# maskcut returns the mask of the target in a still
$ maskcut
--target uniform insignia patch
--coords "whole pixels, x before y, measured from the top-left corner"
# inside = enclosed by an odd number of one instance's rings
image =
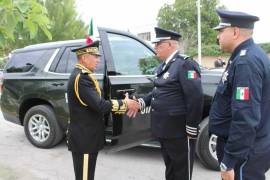
[[[240,51],[240,56],[245,56],[247,51],[248,50],[244,49]]]
[[[222,81],[224,85],[224,82],[228,81],[227,80],[228,75],[228,71],[225,71],[222,76]]]
[[[169,76],[169,72],[166,72],[165,74],[164,72],[163,79],[167,79]]]
[[[196,71],[195,71],[189,70],[191,71],[188,71],[187,75],[188,79],[197,79],[198,75]]]
[[[236,100],[245,100],[243,101],[249,100],[249,87],[237,87],[236,96]]]

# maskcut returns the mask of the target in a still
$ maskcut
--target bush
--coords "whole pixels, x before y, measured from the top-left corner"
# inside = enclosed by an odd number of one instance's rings
[[[0,57],[0,69],[4,69],[5,65],[7,61],[7,57]]]
[[[260,47],[266,51],[266,53],[270,53],[270,43],[263,43],[258,45],[262,46]]]
[[[222,52],[219,48],[219,46],[215,44],[210,44],[212,45],[202,45],[202,56],[227,56],[227,53]],[[194,57],[192,56],[197,56],[197,50],[198,52],[197,47],[193,48],[192,48],[187,51],[187,55]]]

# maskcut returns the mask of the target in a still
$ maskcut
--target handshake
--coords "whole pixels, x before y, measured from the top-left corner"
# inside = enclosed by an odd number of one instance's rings
[[[125,94],[125,98],[124,100],[126,101],[127,107],[127,111],[126,115],[130,118],[132,117],[135,118],[137,113],[138,111],[139,113],[140,107],[141,109],[140,104],[135,97],[134,95],[133,99],[130,99],[128,93]]]

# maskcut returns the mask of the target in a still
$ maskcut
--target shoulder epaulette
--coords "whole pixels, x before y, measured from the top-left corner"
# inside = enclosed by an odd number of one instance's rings
[[[184,54],[180,54],[179,52],[179,56],[180,56],[185,60],[191,59],[190,58],[190,56]]]
[[[83,69],[81,70],[83,74],[89,74],[89,71],[87,71]]]
[[[78,64],[75,66],[81,70],[81,73],[80,73],[76,76],[74,84],[74,88],[75,94],[79,101],[83,106],[87,106],[87,104],[82,101],[79,95],[79,87],[78,89],[80,76],[82,74],[87,75],[89,79],[93,82],[97,92],[101,98],[101,92],[98,81],[94,78],[90,71],[82,65]]]

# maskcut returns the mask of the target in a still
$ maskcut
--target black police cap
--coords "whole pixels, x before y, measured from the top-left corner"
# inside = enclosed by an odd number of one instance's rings
[[[179,33],[172,31],[164,29],[157,27],[155,27],[156,39],[153,41],[151,42],[155,43],[159,42],[163,40],[174,40],[178,41],[181,36]]]
[[[85,54],[90,54],[100,56],[99,49],[99,41],[94,41],[94,42],[88,45],[84,46],[74,49],[72,49],[72,52],[75,52],[77,56]]]
[[[254,23],[260,19],[256,16],[252,15],[242,12],[232,11],[218,9],[216,10],[220,18],[220,24],[213,29],[218,30],[228,27],[237,27],[242,28],[253,29],[254,27]]]

